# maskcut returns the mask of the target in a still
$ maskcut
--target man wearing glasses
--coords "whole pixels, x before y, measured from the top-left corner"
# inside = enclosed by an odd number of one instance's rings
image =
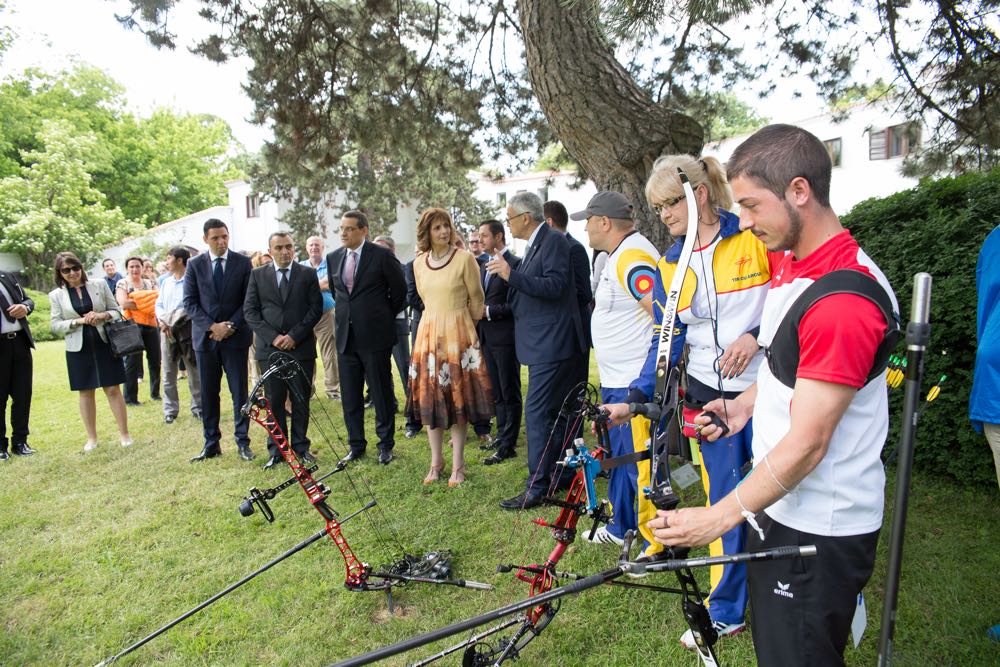
[[[507,281],[511,291],[509,299],[515,322],[515,348],[518,360],[529,367],[528,393],[525,399],[525,415],[528,455],[528,478],[523,493],[499,503],[502,508],[510,510],[528,509],[540,505],[550,486],[550,478],[556,459],[562,452],[565,424],[557,422],[561,405],[572,386],[576,367],[568,362],[584,352],[586,343],[577,305],[575,282],[569,267],[569,247],[565,237],[551,229],[545,222],[542,202],[535,194],[524,192],[512,197],[507,208],[508,224],[514,237],[529,242],[524,257],[516,270],[501,256],[494,257],[486,265],[486,271]]]
[[[335,332],[343,409],[350,449],[344,461],[356,460],[364,455],[367,444],[364,428],[364,387],[367,380],[375,410],[380,465],[391,463],[393,456],[395,421],[394,396],[390,362],[391,351],[397,340],[395,317],[406,303],[406,285],[402,266],[390,250],[367,240],[369,226],[364,212],[353,210],[343,214],[340,229],[342,247],[327,255],[328,281],[336,302],[335,315]]]

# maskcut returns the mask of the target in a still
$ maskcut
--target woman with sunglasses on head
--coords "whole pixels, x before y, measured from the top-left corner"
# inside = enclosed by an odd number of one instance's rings
[[[699,159],[689,155],[668,155],[656,160],[646,186],[646,197],[675,241],[658,261],[653,291],[654,335],[642,373],[630,386],[629,402],[647,402],[653,394],[656,357],[667,291],[677,267],[689,223],[688,202],[677,169],[687,174],[697,204],[696,239],[677,309],[671,364],[677,363],[685,347],[687,352],[685,364],[686,385],[683,406],[684,434],[691,438],[694,462],[700,461],[701,475],[709,506],[728,495],[742,478],[742,468],[751,458],[752,425],[733,436],[720,438],[714,442],[702,442],[692,425],[706,403],[719,397],[733,398],[753,383],[764,355],[755,340],[773,268],[782,253],[772,253],[748,230],[740,231],[738,216],[730,211],[734,204],[723,166],[713,156]],[[711,590],[706,604],[720,638],[744,631],[747,594],[744,564],[711,567]],[[745,529],[738,526],[710,545],[711,556],[744,551]],[[640,525],[648,539],[646,522],[654,517],[651,507],[639,516]],[[690,629],[680,639],[689,650],[696,646]],[[621,404],[609,407],[615,419],[628,410]]]
[[[125,374],[122,362],[113,356],[105,329],[105,322],[122,319],[122,312],[104,280],[89,283],[81,262],[73,253],[64,252],[57,255],[55,261],[55,281],[58,287],[49,293],[51,308],[51,328],[54,333],[65,337],[67,365],[71,390],[79,392],[79,408],[88,435],[83,451],[92,451],[97,445],[96,412],[96,388],[102,388],[117,422],[121,444],[124,448],[133,444],[128,428],[126,408],[119,385],[125,382]]]

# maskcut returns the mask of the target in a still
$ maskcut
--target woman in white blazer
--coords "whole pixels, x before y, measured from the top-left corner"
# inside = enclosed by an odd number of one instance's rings
[[[55,334],[65,336],[67,366],[71,391],[79,391],[79,408],[88,435],[83,451],[92,451],[97,445],[96,412],[96,388],[103,388],[117,423],[122,447],[133,444],[128,429],[126,407],[119,385],[125,381],[123,362],[112,354],[105,329],[105,322],[121,319],[122,313],[104,279],[90,283],[80,261],[72,252],[58,253],[55,262],[55,282],[59,287],[49,293],[51,308],[51,329]]]

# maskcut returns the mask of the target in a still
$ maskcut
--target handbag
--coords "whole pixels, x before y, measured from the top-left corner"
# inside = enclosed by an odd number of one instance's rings
[[[113,355],[119,358],[142,352],[145,347],[137,324],[131,320],[119,320],[106,323],[105,329]]]

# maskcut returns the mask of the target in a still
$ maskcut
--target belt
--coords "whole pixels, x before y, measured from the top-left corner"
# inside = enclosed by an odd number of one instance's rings
[[[0,334],[0,338],[5,339],[12,340],[16,338],[20,334],[24,331],[22,329],[17,331],[9,332]]]

